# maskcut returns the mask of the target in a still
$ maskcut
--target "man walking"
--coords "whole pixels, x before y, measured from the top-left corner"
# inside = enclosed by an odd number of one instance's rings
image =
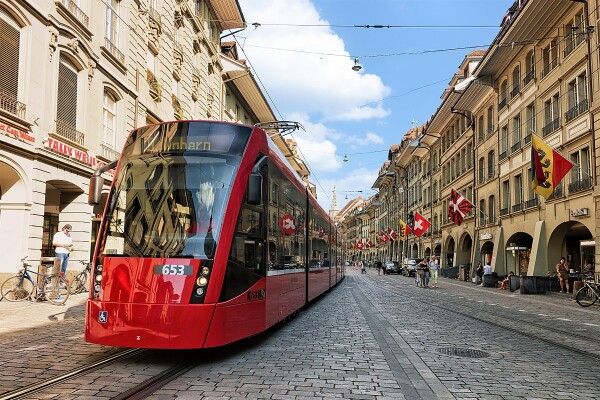
[[[438,288],[438,276],[439,264],[437,259],[434,255],[429,263],[430,275],[431,287],[434,288]]]

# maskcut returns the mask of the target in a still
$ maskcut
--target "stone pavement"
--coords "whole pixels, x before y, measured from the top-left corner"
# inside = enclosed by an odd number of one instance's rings
[[[342,398],[362,400],[421,399],[600,399],[600,388],[597,383],[600,367],[597,361],[552,344],[563,341],[568,345],[589,337],[589,347],[600,342],[600,307],[582,308],[566,294],[525,295],[476,286],[470,283],[440,278],[439,289],[415,288],[414,279],[401,276],[379,276],[371,271],[365,275],[348,267],[346,280],[287,323],[259,336],[213,352],[197,351],[198,365],[152,395],[150,399],[276,399],[285,400]],[[36,376],[35,371],[49,372],[47,367],[64,370],[71,367],[66,360],[82,363],[115,350],[83,343],[83,319],[87,294],[71,297],[64,307],[41,303],[11,303],[0,300],[0,393],[10,388],[17,376]],[[113,370],[82,377],[66,386],[55,388],[56,398],[109,399],[108,393],[146,378],[158,364],[137,365],[138,371],[115,365]],[[440,352],[461,349],[470,354],[486,354],[480,358]],[[506,328],[483,321],[484,317],[503,324]],[[20,344],[19,337],[25,337],[29,342]],[[167,354],[159,351],[157,358]],[[520,335],[521,330],[532,335]]]

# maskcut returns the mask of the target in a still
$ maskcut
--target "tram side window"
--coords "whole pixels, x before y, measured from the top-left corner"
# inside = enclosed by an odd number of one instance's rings
[[[241,294],[249,288],[266,274],[265,250],[264,245],[265,226],[263,217],[262,206],[251,206],[246,203],[245,197],[237,220],[236,229],[232,243],[223,286],[220,298],[220,301],[227,301]]]
[[[304,227],[306,194],[294,186],[274,164],[269,163],[269,177],[271,188],[267,224],[270,228],[268,236],[268,274],[276,274],[298,272],[299,269],[303,269],[306,264],[306,237]]]
[[[329,221],[316,212],[312,207],[310,210],[310,230],[309,234],[310,240],[311,267],[316,268],[329,268],[330,266],[329,256],[330,251],[329,246],[330,230]]]

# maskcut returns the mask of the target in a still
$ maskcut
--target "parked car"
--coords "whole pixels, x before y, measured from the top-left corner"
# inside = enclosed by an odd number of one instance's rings
[[[403,266],[402,273],[405,276],[415,276],[417,264],[421,261],[420,259],[410,258],[406,259]]]
[[[384,274],[388,274],[393,273],[399,274],[402,272],[399,263],[396,261],[386,261],[384,265]]]

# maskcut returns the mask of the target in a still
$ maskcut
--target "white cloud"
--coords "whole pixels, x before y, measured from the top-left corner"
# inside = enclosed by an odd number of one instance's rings
[[[319,15],[313,4],[307,0],[241,0],[240,5],[250,28],[236,34],[260,80],[264,83],[276,106],[283,114],[284,119],[289,114],[301,110],[311,116],[313,120],[341,121],[345,120],[354,121],[384,117],[390,113],[382,107],[381,100],[390,94],[390,89],[384,85],[379,76],[363,72],[357,73],[351,69],[354,62],[347,50],[342,39],[326,26],[313,27],[288,25],[284,26],[276,26],[268,24],[319,25],[328,24]],[[253,22],[263,23],[257,28],[250,26]],[[326,54],[343,55],[340,57],[330,56]],[[295,51],[274,50],[277,48]]]
[[[337,206],[339,210],[351,199],[361,196],[366,199],[377,193],[370,189],[377,177],[378,170],[362,168],[358,168],[350,172],[345,178],[325,180],[321,181],[321,186],[317,185],[317,193],[319,202],[326,211],[329,211],[332,199],[332,191],[335,184],[337,199]],[[347,195],[348,199],[345,198]],[[363,192],[358,192],[360,190]]]

